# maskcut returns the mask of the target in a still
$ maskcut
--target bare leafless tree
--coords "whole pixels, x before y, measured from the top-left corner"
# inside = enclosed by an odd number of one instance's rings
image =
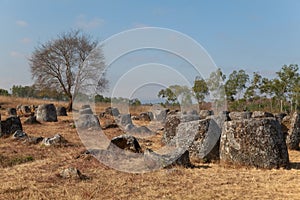
[[[107,84],[107,82],[103,75],[104,65],[104,59],[101,47],[97,46],[98,42],[93,40],[90,36],[77,30],[73,30],[66,33],[59,34],[57,38],[40,45],[36,48],[29,59],[32,76],[35,82],[35,85],[42,88],[51,88],[64,93],[69,98],[68,111],[72,111],[73,100],[84,87],[89,87],[94,84],[98,91],[105,88]]]

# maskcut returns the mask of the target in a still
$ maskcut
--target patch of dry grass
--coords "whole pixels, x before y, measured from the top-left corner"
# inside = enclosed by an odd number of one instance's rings
[[[90,155],[81,154],[85,149],[80,140],[75,129],[70,126],[72,120],[72,113],[67,117],[60,117],[57,123],[44,123],[36,125],[23,125],[24,131],[30,135],[47,137],[59,133],[69,141],[71,145],[59,147],[47,147],[39,145],[30,145],[24,144],[20,141],[14,141],[10,138],[0,138],[0,156],[7,159],[33,157],[29,162],[22,162],[0,167],[0,199],[124,199],[245,199],[299,199],[300,189],[299,179],[300,175],[300,151],[290,151],[291,169],[265,170],[250,168],[223,166],[216,163],[204,164],[195,163],[195,168],[174,167],[169,169],[162,169],[151,173],[137,174],[126,173],[114,170],[102,164]],[[85,180],[65,179],[58,176],[59,171],[68,167],[76,167],[89,178]],[[148,139],[154,143],[149,148],[159,148],[160,134]],[[117,129],[108,129],[105,133],[111,137],[120,134],[121,130]],[[26,100],[16,100],[15,104],[22,102],[26,105]],[[8,106],[15,106],[14,103],[7,103]],[[104,110],[107,105],[97,109]],[[20,119],[24,121],[25,117]]]

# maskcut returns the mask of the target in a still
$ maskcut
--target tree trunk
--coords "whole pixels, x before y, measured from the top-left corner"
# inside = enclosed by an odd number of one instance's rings
[[[273,111],[273,102],[272,98],[270,102],[271,108],[271,114]]]
[[[72,98],[69,98],[68,107],[67,105],[67,110],[68,112],[72,112],[73,106],[73,102]]]

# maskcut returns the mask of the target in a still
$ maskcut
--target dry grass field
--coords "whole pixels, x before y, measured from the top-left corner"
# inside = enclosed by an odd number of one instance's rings
[[[58,117],[58,122],[50,122],[33,125],[23,125],[24,131],[30,135],[47,137],[59,133],[68,140],[69,145],[58,147],[47,147],[40,145],[28,145],[18,141],[14,141],[10,138],[0,138],[0,199],[73,199],[163,199],[300,199],[300,151],[290,151],[291,169],[263,170],[253,168],[222,166],[217,163],[196,163],[194,168],[175,167],[142,174],[136,174],[120,172],[103,165],[91,156],[82,154],[85,149],[78,136],[75,128],[69,125],[73,121],[72,114],[66,117]],[[0,101],[2,108],[1,112],[2,120],[6,118],[5,108],[14,107],[19,104],[39,104],[44,102],[28,99],[7,98],[1,97]],[[57,175],[61,170],[70,167],[77,167],[87,178],[83,180],[75,179],[64,179]],[[122,133],[117,127],[106,132],[111,137]],[[97,107],[97,112],[103,111],[107,105]],[[157,134],[157,142],[162,135]],[[56,105],[65,103],[55,102]],[[25,117],[20,119],[24,121]]]

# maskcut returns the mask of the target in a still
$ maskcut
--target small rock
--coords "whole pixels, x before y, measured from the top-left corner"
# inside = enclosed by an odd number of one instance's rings
[[[30,136],[26,138],[25,143],[30,144],[37,144],[43,141],[44,138],[42,137],[38,137]]]
[[[81,173],[78,169],[73,167],[69,167],[69,168],[64,169],[60,171],[59,176],[60,174],[60,177],[67,179],[86,179],[87,177]]]
[[[67,143],[66,139],[61,136],[60,134],[57,134],[55,135],[51,138],[44,138],[42,142],[43,145],[48,146],[53,146],[51,145],[55,146],[65,144]]]
[[[15,131],[15,132],[12,136],[13,139],[16,140],[26,139],[28,137],[26,133],[20,130],[19,130]]]

